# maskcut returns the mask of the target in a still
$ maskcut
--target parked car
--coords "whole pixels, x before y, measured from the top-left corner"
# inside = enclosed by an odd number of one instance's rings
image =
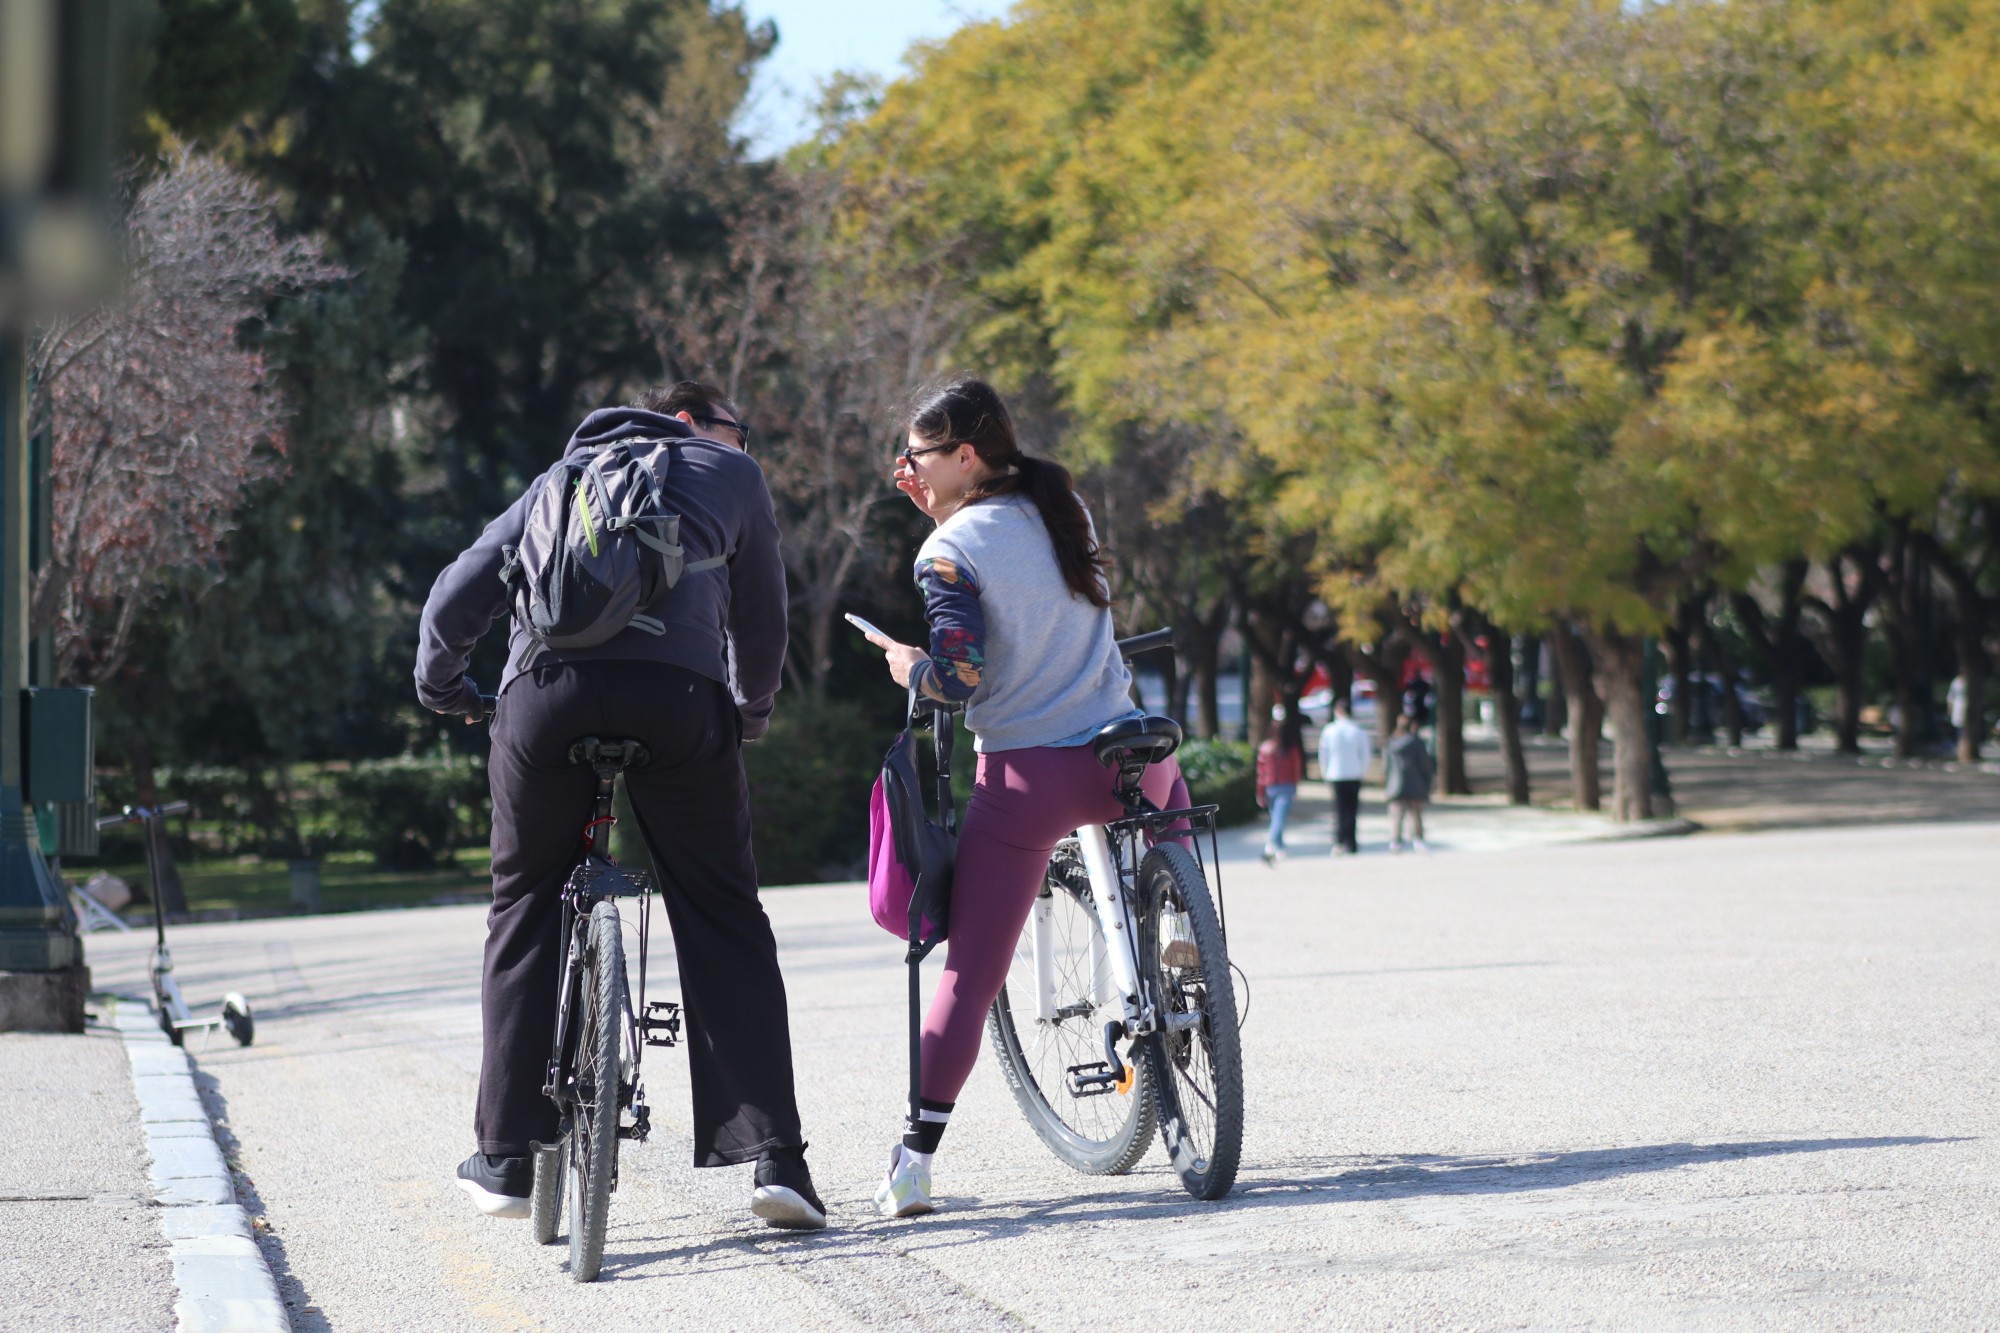
[[[1725,679],[1717,672],[1689,676],[1692,693],[1690,714],[1697,726],[1721,727],[1724,723]],[[1754,733],[1765,724],[1766,706],[1753,695],[1744,683],[1739,680],[1734,685],[1745,731]],[[1671,713],[1676,679],[1667,674],[1661,678],[1656,696],[1655,713],[1665,716]]]

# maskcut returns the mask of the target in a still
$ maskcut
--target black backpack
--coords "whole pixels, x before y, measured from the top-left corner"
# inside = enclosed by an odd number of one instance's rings
[[[663,497],[674,439],[632,438],[573,452],[550,469],[529,509],[520,545],[503,547],[502,579],[510,590],[513,611],[530,638],[521,666],[542,650],[595,647],[630,626],[657,635],[665,633],[663,622],[642,613],[684,575],[726,565],[726,554],[686,563],[680,537],[681,516],[666,509]]]

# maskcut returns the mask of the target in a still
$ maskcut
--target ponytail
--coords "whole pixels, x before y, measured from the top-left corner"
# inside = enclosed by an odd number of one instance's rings
[[[1072,594],[1099,609],[1111,607],[1104,556],[1092,535],[1088,515],[1076,495],[1071,474],[1059,462],[1027,456],[1019,450],[1008,410],[993,387],[972,375],[958,374],[920,390],[909,417],[909,431],[923,440],[939,443],[968,443],[994,473],[967,492],[963,504],[1022,492],[1033,502],[1047,530],[1060,572]]]

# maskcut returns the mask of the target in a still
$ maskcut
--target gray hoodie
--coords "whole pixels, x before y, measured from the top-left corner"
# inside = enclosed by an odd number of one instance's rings
[[[677,665],[729,686],[741,713],[745,740],[763,736],[780,682],[787,641],[787,594],[773,505],[759,464],[742,450],[696,436],[678,420],[633,408],[596,410],[577,428],[565,454],[623,438],[677,438],[663,495],[669,509],[682,515],[681,538],[689,562],[726,554],[726,566],[686,576],[645,611],[668,627],[662,636],[629,627],[601,645],[585,649],[544,650],[533,665],[593,660],[644,660]],[[423,610],[415,674],[418,697],[425,707],[444,712],[469,712],[478,690],[464,673],[474,645],[509,608],[500,574],[503,546],[519,544],[529,509],[547,477],[545,473],[436,579]],[[503,691],[518,675],[526,633],[516,621],[509,626],[509,663],[498,686]]]

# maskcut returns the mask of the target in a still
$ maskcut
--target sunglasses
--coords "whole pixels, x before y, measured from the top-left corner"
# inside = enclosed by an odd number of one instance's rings
[[[896,457],[899,462],[907,465],[912,463],[915,459],[926,455],[956,450],[963,442],[954,442],[919,448],[907,445]]]
[[[751,433],[747,423],[720,417],[701,416],[693,418],[702,424],[712,427],[720,427],[730,429],[737,433],[741,447],[747,450]]]

